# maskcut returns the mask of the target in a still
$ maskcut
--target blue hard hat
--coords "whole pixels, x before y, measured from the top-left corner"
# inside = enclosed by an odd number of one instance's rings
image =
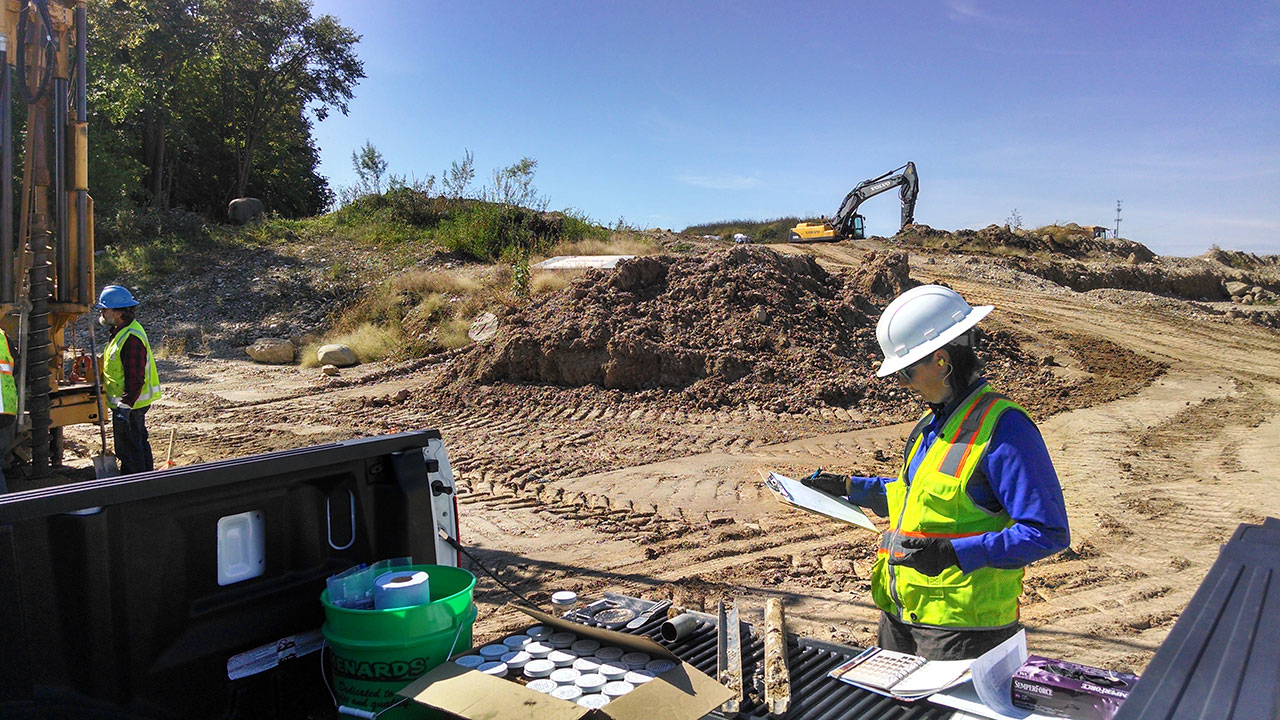
[[[128,289],[122,286],[116,285],[109,285],[104,287],[100,295],[99,301],[93,306],[97,309],[118,309],[137,306],[140,303],[133,297]]]

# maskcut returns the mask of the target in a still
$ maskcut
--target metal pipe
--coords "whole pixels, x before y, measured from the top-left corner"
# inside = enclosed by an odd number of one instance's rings
[[[11,94],[12,71],[8,65],[7,50],[7,36],[0,33],[0,302],[15,302],[15,297],[14,230],[13,207],[12,107]]]
[[[68,196],[66,184],[66,162],[67,92],[69,84],[65,78],[55,78],[53,104],[53,142],[54,146],[53,189],[55,207],[54,246],[54,286],[52,296],[56,302],[69,302],[75,299],[68,297],[68,274],[71,264],[68,240]]]
[[[89,228],[91,221],[89,216],[87,178],[83,178],[85,187],[77,187],[76,210],[77,221],[78,275],[78,296],[75,302],[85,305],[92,303],[94,289],[90,271],[93,261],[93,250],[89,242]],[[76,47],[76,123],[87,123],[87,0],[78,0],[75,9]],[[77,163],[87,159],[77,158]],[[83,146],[87,151],[87,142]]]

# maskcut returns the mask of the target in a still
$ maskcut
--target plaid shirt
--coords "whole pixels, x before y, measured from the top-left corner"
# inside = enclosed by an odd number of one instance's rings
[[[131,407],[136,403],[145,381],[147,366],[147,351],[140,339],[135,335],[126,338],[121,349],[120,357],[124,373],[124,393],[121,399],[122,403]],[[114,328],[112,334],[112,338],[124,328]]]

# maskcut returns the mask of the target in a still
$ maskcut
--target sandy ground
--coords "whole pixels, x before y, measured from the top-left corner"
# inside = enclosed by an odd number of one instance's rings
[[[212,358],[181,358],[161,362],[167,396],[148,417],[158,462],[165,457],[169,430],[176,432],[174,462],[187,464],[390,431],[434,427],[442,431],[461,486],[462,536],[488,567],[535,599],[569,587],[588,599],[608,590],[673,599],[677,605],[707,610],[720,598],[738,598],[757,617],[769,596],[782,598],[793,630],[815,637],[854,644],[872,642],[877,612],[870,601],[868,576],[876,535],[784,507],[765,495],[755,469],[770,468],[792,476],[819,466],[863,474],[892,474],[908,427],[900,421],[920,407],[903,395],[903,414],[893,418],[869,417],[855,408],[780,415],[753,407],[731,412],[689,412],[593,389],[536,392],[461,405],[423,394],[448,367],[434,362],[349,368],[336,388],[310,370]],[[1080,293],[1010,275],[986,272],[963,259],[912,257],[912,276],[919,281],[946,281],[973,302],[997,305],[990,322],[1032,339],[1033,352],[1056,359],[1055,376],[1080,384],[1063,411],[1039,422],[1064,487],[1072,529],[1072,549],[1029,567],[1022,610],[1033,652],[1103,666],[1142,671],[1237,524],[1280,515],[1279,471],[1271,461],[1280,451],[1280,332],[1176,308],[1178,303],[1135,303],[1104,292]],[[511,596],[483,575],[478,590],[480,635],[499,632],[510,619],[497,608]],[[814,254],[831,270],[851,265],[859,257],[841,245],[775,246],[779,251]],[[68,432],[68,454],[88,455],[98,444],[95,430],[77,427]]]

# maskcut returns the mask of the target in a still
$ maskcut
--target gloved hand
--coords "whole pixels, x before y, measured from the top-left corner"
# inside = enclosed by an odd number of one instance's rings
[[[116,413],[124,420],[128,420],[131,409],[130,406],[122,402],[117,402],[113,407]]]
[[[809,476],[801,478],[801,484],[829,495],[840,497],[846,497],[851,493],[849,476],[826,472],[820,469]]]
[[[938,576],[944,569],[959,565],[958,557],[951,542],[947,539],[907,537],[901,541],[900,547],[904,552],[900,558],[896,552],[889,553],[888,563],[892,565],[902,565],[916,570],[928,576]]]

